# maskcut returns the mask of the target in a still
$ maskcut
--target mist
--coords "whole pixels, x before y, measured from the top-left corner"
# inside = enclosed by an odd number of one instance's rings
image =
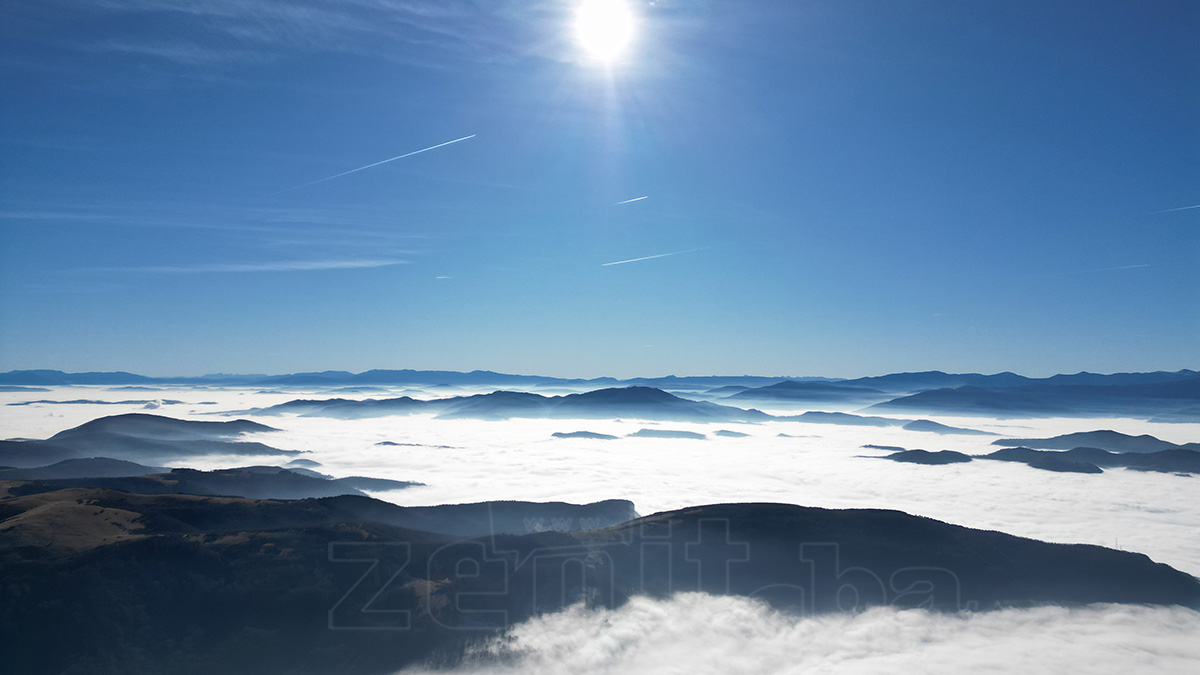
[[[254,415],[237,412],[272,405],[302,396],[325,397],[325,392],[268,392],[215,388],[164,390],[155,396],[184,401],[164,412],[170,416],[204,420],[251,419],[283,430],[245,437],[277,448],[307,452],[303,457],[321,462],[321,471],[337,476],[367,476],[425,483],[420,487],[370,495],[396,504],[418,506],[506,499],[582,503],[614,498],[631,499],[641,515],[702,504],[767,501],[831,508],[891,508],[952,523],[1062,543],[1085,543],[1136,551],[1195,575],[1200,574],[1200,510],[1195,477],[1112,468],[1099,475],[1052,473],[1016,463],[983,460],[944,466],[904,464],[878,459],[888,452],[861,447],[869,444],[984,454],[994,450],[993,437],[945,435],[900,429],[789,422],[707,424],[634,420],[439,420],[423,414],[358,420]],[[1157,424],[1129,418],[1000,420],[978,417],[932,417],[943,424],[995,432],[1004,437],[1034,437],[1105,428],[1183,443],[1200,438],[1200,424]],[[42,438],[99,416],[144,411],[137,405],[38,404],[2,407],[7,436]],[[25,400],[123,400],[129,393],[96,387],[59,387],[48,393],[0,393],[3,403]],[[281,463],[278,457],[205,456],[179,464],[201,469]],[[629,438],[642,428],[690,431],[706,435],[704,440]],[[552,433],[584,430],[618,436],[616,440],[552,438]],[[749,434],[731,438],[715,434],[722,429]],[[383,398],[387,393],[351,396]],[[379,446],[383,440],[406,445]],[[428,398],[447,392],[424,392]]]
[[[461,667],[449,671],[405,670],[405,674],[444,672],[481,675],[573,673],[577,675],[642,674],[785,675],[795,673],[881,674],[999,672],[1046,673],[1078,672],[1123,674],[1128,672],[1191,673],[1200,658],[1200,612],[1176,607],[1097,605],[1076,609],[1053,607],[950,614],[880,608],[859,613],[804,617],[781,613],[751,599],[690,593],[663,600],[636,598],[616,610],[592,610],[578,606],[517,625],[500,637],[475,648]]]

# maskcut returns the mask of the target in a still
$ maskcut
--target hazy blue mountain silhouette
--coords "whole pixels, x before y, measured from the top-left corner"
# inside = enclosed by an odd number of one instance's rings
[[[1087,385],[1055,385],[1044,383],[1000,388],[996,387],[965,386],[924,391],[870,406],[867,410],[890,411],[917,411],[996,416],[1072,416],[1185,415],[1200,402],[1200,378],[1138,384]]]
[[[515,417],[546,417],[553,406],[554,397],[547,397],[532,393],[509,391],[498,391],[493,393],[439,400],[438,417],[449,419],[458,418],[486,419],[499,420]]]
[[[908,420],[879,417],[864,416],[838,412],[809,411],[799,415],[778,417],[777,419],[784,420],[824,424],[833,424],[855,426],[892,427],[904,426]]]
[[[157,379],[125,372],[102,372],[68,373],[56,370],[15,370],[0,374],[0,383],[7,384],[52,386],[59,385],[113,385],[151,383]]]
[[[707,396],[718,397],[725,397],[737,393],[751,389],[751,387],[743,385],[726,385],[704,391],[703,393]]]
[[[885,392],[863,386],[846,386],[841,383],[819,382],[799,382],[791,380],[786,380],[766,386],[751,388],[726,396],[724,400],[735,401],[812,402],[876,401],[886,398]]]
[[[632,438],[647,438],[670,439],[695,440],[703,440],[707,438],[705,434],[685,430],[651,429],[644,428],[627,435]]]
[[[1011,373],[984,374],[940,372],[898,373],[847,380],[813,377],[715,376],[636,378],[621,380],[613,378],[575,379],[478,371],[371,370],[360,373],[329,371],[269,376],[228,374],[152,378],[129,373],[68,373],[50,370],[29,370],[0,373],[0,386],[117,385],[144,387],[151,385],[203,386],[216,385],[258,386],[274,389],[296,387],[363,392],[365,387],[403,386],[482,387],[512,390],[647,387],[709,399],[722,396],[733,401],[765,401],[794,404],[845,403],[870,404],[873,410],[1018,417],[1039,416],[1141,416],[1160,422],[1200,422],[1200,373],[1187,369],[1173,372],[1097,374],[1084,372],[1034,379]],[[340,406],[330,404],[319,414],[349,418],[411,413],[438,406],[428,402],[396,397],[373,403],[349,401]],[[488,401],[473,403],[450,416],[487,415]],[[499,420],[508,413],[498,408]],[[530,410],[539,406],[528,401]]]
[[[120,477],[139,476],[167,472],[168,468],[148,466],[132,462],[104,457],[94,457],[90,458],[68,459],[44,466],[22,469],[0,469],[0,480],[19,480],[64,479],[86,477]]]
[[[226,439],[247,433],[279,431],[274,428],[248,420],[218,421],[192,421],[141,413],[119,415],[102,417],[56,434],[48,440],[53,442],[94,433],[113,433],[139,437],[167,440]]]
[[[636,386],[624,388],[612,388],[561,397],[553,407],[557,415],[574,416],[580,413],[590,416],[609,417],[637,417],[647,419],[692,419],[704,421],[748,421],[769,419],[768,415],[755,410],[750,410],[681,398],[658,389],[647,387]]]
[[[1031,468],[1064,473],[1083,473],[1094,474],[1103,473],[1102,469],[1096,465],[1089,462],[1054,456],[1040,458],[1027,463]]]
[[[1150,452],[1111,452],[1100,448],[1076,447],[1069,450],[1039,450],[1026,447],[1001,449],[978,458],[1008,461],[1018,461],[1039,468],[1070,462],[1102,468],[1128,468],[1137,470],[1176,473],[1200,473],[1200,451],[1179,447]]]
[[[951,435],[982,435],[992,436],[997,435],[991,432],[947,426],[933,421],[921,419],[904,424],[902,428],[906,430],[927,432]]]
[[[882,458],[899,462],[935,465],[940,465],[970,462],[973,457],[959,452],[946,450],[932,452],[920,449],[904,450],[888,455]]]
[[[41,467],[64,460],[100,457],[159,465],[168,465],[193,456],[220,454],[243,455],[298,455],[297,451],[280,450],[261,443],[234,440],[244,434],[275,431],[272,427],[246,420],[219,422],[182,420],[150,414],[134,413],[99,418],[58,433],[46,440],[0,441],[0,466],[23,468]]]
[[[1061,374],[1052,376],[1041,381],[1047,384],[1056,385],[1073,385],[1112,386],[1154,384],[1193,379],[1200,377],[1200,372],[1187,369],[1173,372],[1161,371],[1142,373],[1131,373],[1097,374],[1084,371],[1074,374]]]
[[[589,431],[576,431],[574,432],[556,432],[552,433],[552,437],[556,438],[565,439],[580,438],[585,439],[608,440],[614,440],[618,438],[617,436]]]
[[[1200,450],[1200,443],[1191,443],[1179,445],[1162,440],[1148,434],[1133,436],[1110,430],[1098,430],[1094,431],[1072,433],[1048,438],[1012,438],[993,441],[993,445],[1008,446],[1023,446],[1031,448],[1064,450],[1080,447],[1098,448],[1114,452],[1127,453],[1147,453],[1176,448]]]
[[[832,381],[828,378],[814,377],[774,377],[741,375],[741,376],[670,376],[651,378],[640,377],[617,381],[612,384],[628,386],[643,386],[675,391],[682,391],[708,393],[715,389],[723,387],[742,387],[749,388],[765,386],[784,380],[791,379],[799,381]]]
[[[1033,379],[1008,372],[989,375],[975,373],[953,374],[940,371],[925,371],[920,372],[897,373],[839,381],[839,384],[850,386],[863,386],[890,392],[916,392],[934,389],[951,388],[966,386],[993,387],[1009,387],[1029,384],[1038,381]]]
[[[32,440],[0,440],[0,467],[21,468],[32,468],[45,466],[71,459],[89,458],[91,454],[55,444]]]
[[[13,402],[8,403],[9,406],[48,405],[118,405],[122,406],[137,405],[149,406],[168,405],[181,405],[187,403],[183,401],[174,399],[137,399],[113,401],[94,399],[50,400],[32,400]]]
[[[405,397],[390,399],[357,401],[345,399],[297,400],[253,412],[266,415],[286,413],[347,419],[414,413],[434,413],[445,419],[464,418],[497,420],[521,418],[607,419],[628,417],[637,419],[691,421],[754,421],[772,419],[765,413],[707,402],[685,399],[655,388],[634,386],[601,389],[584,393],[559,396],[545,396],[533,393],[504,391],[423,401]]]
[[[1047,451],[1041,451],[1028,448],[1008,448],[980,457],[980,459],[988,459],[1020,462],[1039,469],[1062,472],[1093,473],[1102,473],[1103,469],[1091,461],[1094,457],[1085,458],[1079,453]],[[1096,450],[1107,455],[1113,454],[1102,450]],[[1106,463],[1109,467],[1115,464]]]

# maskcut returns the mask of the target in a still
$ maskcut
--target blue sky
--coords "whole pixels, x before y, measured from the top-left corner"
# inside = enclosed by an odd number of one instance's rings
[[[152,375],[386,368],[484,369],[569,376],[741,373],[846,376],[929,369],[1039,373],[1194,368],[1200,349],[1200,207],[1200,162],[1200,8],[1194,2],[1053,2],[669,0],[634,4],[636,37],[614,65],[589,60],[573,37],[576,2],[348,0],[37,0],[0,8],[0,369],[128,370]],[[316,184],[309,182],[469,135],[473,138]]]

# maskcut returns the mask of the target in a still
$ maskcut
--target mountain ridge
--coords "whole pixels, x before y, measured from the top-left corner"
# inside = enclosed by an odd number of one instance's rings
[[[502,383],[525,384],[537,382],[586,385],[609,384],[715,387],[753,382],[755,387],[768,386],[785,380],[836,383],[840,385],[876,387],[886,391],[895,391],[942,388],[972,384],[991,386],[1009,386],[1042,382],[1049,384],[1148,384],[1200,377],[1200,372],[1193,370],[1133,372],[1101,374],[1084,371],[1073,374],[1058,374],[1043,378],[1032,378],[1009,372],[991,374],[971,373],[948,373],[940,371],[904,372],[856,378],[835,378],[811,376],[718,375],[615,378],[610,377],[576,378],[502,373],[484,370],[463,371],[396,369],[374,369],[356,373],[338,370],[293,373],[277,375],[247,374],[216,374],[197,376],[147,376],[121,371],[97,372],[70,372],[48,369],[35,370],[13,370],[0,373],[0,385],[67,385],[226,384],[238,383],[248,386],[264,386],[274,384],[332,385],[351,384],[493,384]]]

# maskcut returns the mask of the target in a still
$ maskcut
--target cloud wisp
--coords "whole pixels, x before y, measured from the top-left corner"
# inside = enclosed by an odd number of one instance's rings
[[[273,261],[249,263],[215,263],[188,265],[127,267],[93,268],[89,271],[127,272],[173,274],[272,272],[307,271],[318,271],[348,269],[364,269],[406,264],[406,260],[373,259],[361,260],[346,259],[348,260]]]
[[[468,653],[465,664],[449,673],[502,674],[578,673],[583,674],[686,672],[717,675],[788,675],[814,672],[951,674],[996,669],[1006,672],[1058,672],[1121,673],[1133,671],[1183,672],[1200,657],[1200,644],[1188,637],[1200,628],[1200,613],[1186,608],[1102,605],[1080,608],[1044,607],[955,614],[881,608],[859,613],[803,617],[775,611],[762,603],[743,598],[687,593],[667,599],[635,598],[616,610],[591,610],[578,606],[519,624],[497,639]]]
[[[464,141],[476,137],[475,133],[467,136],[442,143],[383,160],[313,181],[287,188],[271,194],[270,196],[274,196],[302,188],[314,185],[341,177],[398,160]]]
[[[666,257],[704,250],[703,248],[694,248],[696,249],[691,249],[667,253],[647,256],[624,260],[605,263],[602,263],[601,266],[611,266],[642,261]]]
[[[271,0],[108,0],[92,3],[44,0],[46,18],[60,23],[94,21],[95,17],[116,16],[120,19],[110,38],[78,46],[88,52],[143,55],[188,68],[211,67],[278,60],[305,53],[346,53],[382,58],[418,66],[445,68],[447,60],[458,65],[532,56],[553,57],[564,51],[561,38],[545,36],[564,11],[543,3],[497,0],[482,7],[468,0],[445,0],[435,3],[410,2],[406,0],[298,0],[282,3]],[[162,43],[161,32],[142,30],[142,26],[160,27],[171,26],[174,42]]]

